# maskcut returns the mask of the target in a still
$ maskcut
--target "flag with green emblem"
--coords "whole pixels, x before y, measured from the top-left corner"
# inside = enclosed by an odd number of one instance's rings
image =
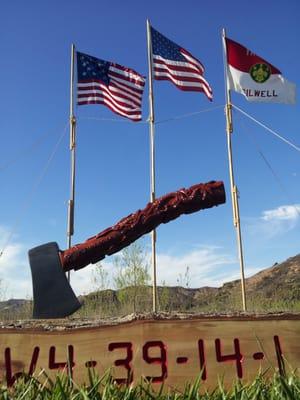
[[[296,88],[295,84],[288,81],[284,78],[279,70],[267,61],[253,53],[243,46],[233,40],[226,38],[226,49],[228,66],[227,70],[228,88],[244,95],[248,101],[268,102],[292,104],[296,103]]]

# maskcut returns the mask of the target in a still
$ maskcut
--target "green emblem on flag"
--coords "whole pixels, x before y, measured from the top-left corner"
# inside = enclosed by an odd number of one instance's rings
[[[269,65],[262,63],[258,63],[251,66],[249,73],[253,80],[258,83],[263,83],[267,81],[271,74],[271,70],[269,66]]]

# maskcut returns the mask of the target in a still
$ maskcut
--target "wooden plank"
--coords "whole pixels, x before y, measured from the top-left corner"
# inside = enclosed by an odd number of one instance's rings
[[[300,315],[293,316],[265,318],[253,317],[225,317],[182,319],[137,320],[121,324],[69,329],[64,326],[55,326],[52,331],[38,327],[18,329],[1,328],[0,333],[0,380],[10,386],[22,371],[37,375],[42,368],[53,377],[60,369],[66,368],[68,357],[72,365],[72,376],[77,383],[87,381],[87,368],[92,365],[100,375],[110,368],[118,383],[139,382],[142,376],[150,378],[157,387],[164,381],[167,386],[181,388],[188,382],[193,382],[202,371],[202,382],[208,389],[216,386],[218,377],[223,377],[225,385],[230,386],[238,377],[245,382],[252,380],[260,370],[269,370],[269,375],[281,367],[278,358],[281,353],[293,369],[300,368]]]

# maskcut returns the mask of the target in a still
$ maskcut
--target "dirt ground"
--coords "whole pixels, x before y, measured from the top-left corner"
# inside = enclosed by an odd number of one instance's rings
[[[300,320],[300,313],[266,313],[262,314],[244,313],[225,313],[221,314],[209,313],[194,314],[182,313],[161,313],[152,313],[132,314],[121,317],[104,319],[77,318],[71,317],[62,319],[40,320],[35,319],[25,320],[20,320],[5,322],[0,322],[0,329],[25,330],[30,330],[34,329],[48,331],[63,331],[73,329],[93,328],[103,326],[111,326],[118,325],[140,320],[146,321],[161,320],[193,320],[197,319],[224,320],[294,320]]]

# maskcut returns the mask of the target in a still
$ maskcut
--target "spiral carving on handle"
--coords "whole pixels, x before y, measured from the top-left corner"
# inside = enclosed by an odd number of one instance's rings
[[[69,249],[60,252],[60,256],[64,271],[81,269],[91,263],[95,263],[103,259],[106,255],[111,255],[121,250],[135,241],[143,235],[150,232],[162,223],[167,223],[183,214],[188,214],[225,203],[225,191],[223,182],[219,181],[214,181],[204,184],[197,184],[186,189],[184,188],[165,195],[148,204],[144,209],[135,212],[122,219],[113,226],[108,228],[80,244],[75,245]]]

